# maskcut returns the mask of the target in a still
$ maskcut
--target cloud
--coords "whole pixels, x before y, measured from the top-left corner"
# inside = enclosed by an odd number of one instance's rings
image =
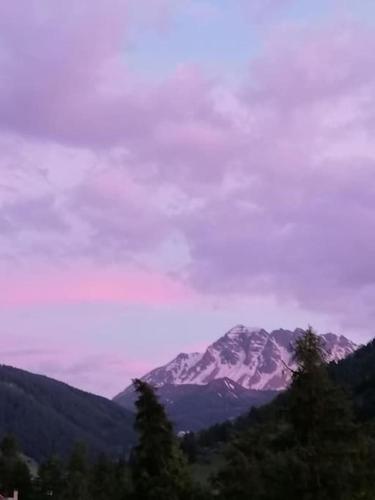
[[[279,14],[285,10],[294,3],[294,0],[241,0],[245,11],[248,14],[249,18],[258,23],[263,23],[268,22],[275,19]]]
[[[4,205],[1,210],[0,219],[0,227],[3,234],[7,232],[12,233],[16,231],[18,232],[23,230],[32,231],[41,231],[48,230],[54,232],[65,232],[66,225],[54,205],[54,200],[49,198],[42,198],[36,200],[32,199]]]
[[[118,355],[97,352],[95,348],[91,349],[76,347],[74,352],[62,344],[55,343],[55,349],[29,348],[20,350],[13,342],[13,348],[0,351],[2,363],[13,366],[21,366],[25,369],[34,373],[47,374],[51,377],[93,393],[100,393],[110,398],[122,390],[132,377],[142,375],[152,369],[152,365],[132,359],[126,352]],[[22,342],[27,345],[29,343],[27,338],[23,338]]]
[[[131,39],[129,1],[82,2],[71,9],[41,1],[2,3],[0,9],[2,37],[0,97],[0,129],[6,150],[1,152],[0,169],[5,173],[0,214],[2,253],[35,267],[41,293],[35,292],[19,278],[13,280],[9,302],[84,300],[173,301],[175,280],[203,295],[242,296],[262,294],[293,301],[312,311],[329,311],[344,323],[372,321],[375,278],[373,274],[375,150],[373,145],[375,76],[371,56],[375,48],[375,31],[350,21],[333,20],[320,26],[283,26],[269,34],[261,53],[249,63],[248,75],[237,90],[207,76],[204,69],[185,61],[161,82],[147,82],[129,70],[126,57]],[[173,279],[158,267],[163,249],[177,239],[185,251]],[[131,290],[121,288],[131,267],[143,271],[131,278]],[[87,262],[89,271],[76,277],[77,266]],[[48,273],[57,264],[62,273]],[[267,2],[267,9],[273,11],[276,2]],[[173,3],[163,4],[166,13]],[[120,270],[115,279],[112,269]],[[142,279],[149,272],[150,280]]]
[[[0,9],[0,27],[2,34],[2,48],[0,60],[0,69],[3,76],[0,89],[1,128],[6,131],[20,133],[61,142],[98,148],[120,143],[125,138],[137,137],[138,133],[147,133],[152,112],[144,103],[148,96],[143,94],[141,82],[131,76],[126,66],[126,51],[130,44],[129,33],[130,15],[133,4],[132,0],[110,0],[104,4],[97,0],[90,1],[84,0],[78,5],[71,1],[64,6],[42,0],[35,0],[31,2],[22,1],[15,4],[8,1],[2,3]],[[141,1],[144,12],[151,18],[164,16],[175,3],[169,0]]]
[[[56,268],[46,267],[46,265],[35,267],[31,272],[27,269],[7,270],[6,279],[0,284],[0,306],[8,308],[43,305],[47,307],[56,304],[78,304],[93,303],[124,304],[128,305],[141,304],[153,306],[167,304],[176,304],[190,300],[193,295],[189,289],[170,277],[160,274],[134,269],[126,269],[116,266],[107,266],[102,269],[96,269],[82,262],[77,262],[73,265]]]
[[[372,272],[372,256],[375,249],[374,224],[375,151],[371,143],[373,113],[372,106],[375,75],[367,51],[375,42],[374,32],[348,24],[290,34],[281,41],[277,35],[264,55],[251,66],[251,81],[239,99],[249,117],[247,158],[243,156],[240,169],[246,181],[228,194],[218,189],[216,195],[206,200],[204,208],[187,217],[183,222],[192,257],[190,276],[196,286],[212,293],[250,294],[261,291],[296,301],[312,310],[328,311],[339,316],[344,324],[350,322],[361,324],[373,319],[371,300],[375,276]]]

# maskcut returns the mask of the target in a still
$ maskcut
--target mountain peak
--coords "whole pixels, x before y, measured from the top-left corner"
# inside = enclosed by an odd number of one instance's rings
[[[242,324],[238,324],[229,330],[225,335],[226,338],[235,338],[239,336],[248,335],[252,335],[250,334],[255,333],[261,330],[260,328],[254,327],[246,327],[246,326]]]
[[[145,375],[143,379],[158,388],[167,384],[178,385],[194,384],[199,385],[206,385],[218,379],[234,382],[246,389],[279,391],[285,389],[290,381],[290,372],[284,369],[286,365],[294,369],[293,347],[296,341],[305,331],[299,327],[292,331],[280,328],[269,333],[261,328],[249,328],[240,324],[232,328],[223,336],[209,346],[204,353],[180,354],[169,363]],[[327,356],[327,361],[339,361],[356,350],[357,346],[345,337],[330,333],[321,336]]]
[[[196,357],[200,356],[200,353],[196,352],[192,353],[188,353],[182,352],[175,358],[175,361],[188,360],[192,358],[196,358]]]

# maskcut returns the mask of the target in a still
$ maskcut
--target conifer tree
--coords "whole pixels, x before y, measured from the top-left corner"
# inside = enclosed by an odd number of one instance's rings
[[[115,499],[116,497],[118,477],[116,477],[116,464],[110,460],[103,454],[101,454],[91,468],[90,481],[90,493],[92,498],[99,500]]]
[[[180,449],[171,424],[166,416],[164,408],[159,402],[152,387],[141,380],[134,380],[134,386],[138,396],[136,403],[137,412],[135,426],[139,436],[139,442],[133,453],[132,461],[133,483],[137,500],[184,500],[189,497],[191,489],[190,479],[186,462]]]
[[[90,500],[89,487],[89,468],[87,458],[85,445],[82,443],[77,443],[73,450],[67,465],[67,469],[65,479],[65,486],[63,496],[66,500],[74,498],[76,500]]]
[[[17,490],[22,498],[26,500],[30,499],[32,495],[32,484],[31,475],[28,466],[22,458],[20,454],[16,440],[13,436],[5,436],[0,445],[0,450],[1,454],[0,461],[0,492],[3,494],[12,495],[15,490]]]
[[[56,457],[52,457],[41,464],[38,471],[38,477],[36,483],[37,496],[39,500],[50,500],[51,496],[55,500],[60,500],[62,497],[65,485],[64,478],[65,471],[62,462]]]
[[[17,442],[14,436],[12,435],[6,435],[3,439],[0,444],[0,448],[1,454],[5,459],[14,459],[18,457],[19,451]]]
[[[326,354],[321,340],[310,327],[297,341],[294,347],[297,367],[293,372],[291,386],[284,396],[269,404],[270,411],[263,411],[259,422],[255,421],[233,441],[228,453],[226,465],[216,477],[215,486],[221,500],[369,500],[375,498],[371,457],[374,453],[367,439],[363,439],[358,425],[354,421],[350,404],[345,394],[329,377],[325,360]]]
[[[189,463],[193,463],[196,461],[197,457],[198,449],[198,445],[196,436],[193,432],[189,432],[182,437],[180,446]]]
[[[352,412],[349,402],[341,389],[332,382],[328,375],[326,363],[326,356],[322,339],[310,328],[296,341],[294,358],[298,368],[293,372],[290,393],[290,419],[299,442],[303,444],[313,443],[316,445],[325,440],[334,440],[352,435],[354,429]]]
[[[358,431],[354,423],[350,404],[342,390],[332,382],[328,375],[326,363],[326,356],[321,338],[310,327],[301,338],[297,340],[295,347],[295,360],[298,368],[293,373],[289,397],[289,417],[301,460],[307,465],[306,487],[308,492],[306,497],[318,500],[322,499],[353,500],[355,492],[351,489],[354,482],[352,476],[355,470],[357,460],[358,440]]]
[[[133,499],[131,495],[132,491],[131,483],[130,470],[128,464],[124,460],[120,460],[113,464],[114,470],[114,485],[113,500],[128,500]]]

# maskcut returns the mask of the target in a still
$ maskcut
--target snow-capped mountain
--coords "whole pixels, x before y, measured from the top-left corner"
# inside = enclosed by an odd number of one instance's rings
[[[296,368],[293,359],[293,347],[297,338],[304,332],[300,328],[293,331],[281,329],[268,332],[263,329],[247,328],[241,324],[233,328],[222,337],[207,348],[206,352],[189,354],[182,353],[169,363],[148,373],[142,379],[157,387],[169,384],[179,385],[190,384],[205,385],[217,379],[227,378],[247,389],[264,390],[282,390],[286,388],[290,380],[291,372],[288,368]],[[357,349],[357,345],[346,338],[332,333],[322,335],[328,361],[339,361]]]

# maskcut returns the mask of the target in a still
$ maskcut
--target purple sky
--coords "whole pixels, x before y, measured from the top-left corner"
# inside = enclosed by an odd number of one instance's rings
[[[3,0],[0,4],[0,310],[1,362],[47,374],[104,395],[114,395],[134,377],[168,360],[180,351],[200,350],[236,323],[269,328],[313,325],[320,331],[334,330],[362,342],[374,336],[375,310],[375,85],[375,7],[372,1],[330,0],[140,0]]]

